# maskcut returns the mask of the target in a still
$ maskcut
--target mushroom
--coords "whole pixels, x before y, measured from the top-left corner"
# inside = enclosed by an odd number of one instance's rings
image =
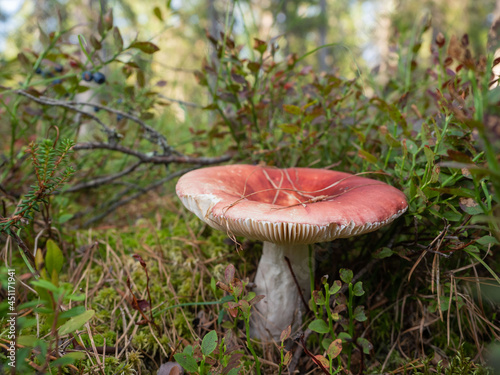
[[[308,244],[330,241],[337,238],[345,238],[373,231],[393,221],[407,210],[406,196],[397,189],[382,182],[346,173],[320,169],[300,168],[281,169],[247,165],[229,165],[194,170],[182,176],[177,183],[176,191],[183,204],[211,227],[225,231],[232,237],[239,236],[263,241],[263,251],[255,278],[255,292],[266,297],[256,304],[258,315],[252,314],[252,336],[264,339],[278,339],[283,329],[290,325],[295,329],[301,324],[305,308],[301,294],[307,302],[310,296],[309,259]]]

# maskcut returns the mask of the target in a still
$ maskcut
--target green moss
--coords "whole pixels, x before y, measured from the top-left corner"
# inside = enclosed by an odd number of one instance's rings
[[[99,290],[93,300],[93,302],[98,303],[106,307],[110,307],[112,306],[120,300],[120,297],[116,291],[116,290],[110,287],[106,287],[104,288]]]

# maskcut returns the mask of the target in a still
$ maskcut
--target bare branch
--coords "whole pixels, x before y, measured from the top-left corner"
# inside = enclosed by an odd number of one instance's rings
[[[119,136],[115,129],[112,129],[106,125],[97,117],[68,103],[70,102],[56,100],[51,98],[42,96],[38,97],[34,96],[23,90],[15,90],[14,92],[30,99],[33,101],[43,105],[54,106],[59,106],[76,112],[86,116],[90,118],[96,122],[102,127],[104,132],[108,135],[109,138],[115,139],[119,138]]]
[[[222,163],[231,159],[231,155],[225,155],[217,157],[192,157],[181,155],[182,156],[166,155],[148,155],[144,153],[133,150],[119,144],[115,144],[91,142],[77,143],[72,149],[76,151],[83,150],[104,149],[116,151],[137,157],[143,163],[159,164],[180,163],[191,164],[208,165]]]
[[[74,192],[80,190],[89,188],[93,188],[113,181],[134,171],[137,167],[143,163],[141,160],[126,169],[118,173],[110,175],[99,177],[89,181],[74,185],[68,189],[64,190],[64,192]]]
[[[166,138],[160,133],[148,125],[137,117],[129,113],[106,106],[100,104],[94,103],[74,101],[71,101],[67,104],[73,105],[90,106],[98,108],[121,116],[129,119],[137,123],[140,127],[144,129],[148,135],[150,140],[154,143],[159,144],[162,148],[164,153],[167,154],[175,153],[172,147],[168,145]]]
[[[192,102],[188,102],[180,100],[167,97],[161,94],[158,94],[158,96],[165,100],[177,103],[183,105],[196,108],[203,108],[203,106]]]
[[[109,138],[116,139],[120,137],[116,130],[110,128],[106,125],[96,116],[77,107],[78,106],[90,106],[105,110],[111,113],[118,114],[135,122],[146,131],[150,141],[160,145],[164,153],[169,155],[176,152],[168,143],[165,137],[160,133],[145,123],[137,117],[128,113],[109,107],[95,103],[72,101],[62,101],[42,96],[38,97],[34,96],[23,90],[15,90],[14,92],[26,97],[42,105],[57,106],[63,107],[81,114],[87,116],[101,125]]]

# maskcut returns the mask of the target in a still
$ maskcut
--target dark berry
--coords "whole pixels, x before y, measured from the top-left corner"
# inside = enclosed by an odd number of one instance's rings
[[[95,72],[93,76],[94,81],[99,84],[103,84],[106,80],[105,75],[99,72]]]
[[[64,70],[63,69],[62,65],[59,65],[59,64],[55,66],[54,69],[56,72],[60,73]]]
[[[56,79],[51,82],[55,85],[56,84],[58,84],[62,83],[62,79]]]
[[[118,113],[116,117],[117,121],[119,121],[123,119],[123,115],[119,114]]]
[[[93,75],[92,72],[88,71],[84,71],[82,74],[82,79],[85,81],[89,82],[93,79]]]
[[[94,112],[97,112],[101,109],[99,107],[95,106],[93,108]]]
[[[35,73],[40,75],[41,73],[42,75],[42,69],[39,67],[37,67],[35,71]]]

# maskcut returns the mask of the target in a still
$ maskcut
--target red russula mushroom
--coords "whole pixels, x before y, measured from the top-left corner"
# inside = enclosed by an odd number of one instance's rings
[[[262,338],[279,338],[282,331],[289,325],[296,327],[301,324],[304,307],[285,258],[289,259],[295,276],[306,299],[310,296],[308,256],[308,244],[329,241],[338,238],[345,238],[373,231],[391,222],[404,213],[407,208],[406,196],[397,189],[382,182],[346,173],[319,169],[297,168],[283,169],[246,165],[232,165],[205,168],[189,172],[180,178],[176,187],[177,194],[188,209],[213,228],[225,231],[232,236],[240,236],[264,241],[263,252],[255,279],[255,293],[267,296],[256,305],[259,312],[257,318],[253,315],[253,335]]]

